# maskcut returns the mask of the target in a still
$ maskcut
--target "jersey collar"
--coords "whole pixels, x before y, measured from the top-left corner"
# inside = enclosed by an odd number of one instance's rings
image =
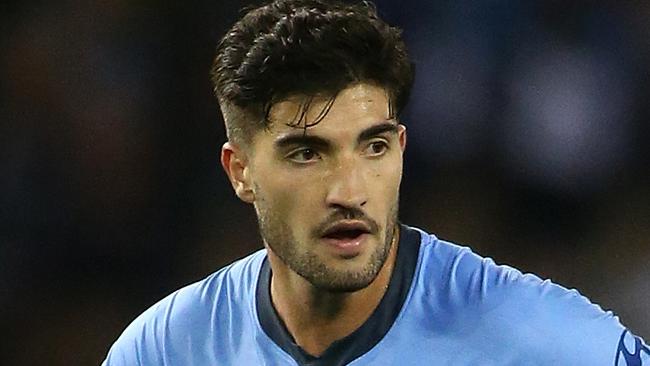
[[[400,224],[400,237],[395,266],[385,295],[367,321],[351,334],[335,342],[319,357],[315,357],[309,354],[297,345],[272,305],[270,292],[271,274],[271,268],[267,257],[263,262],[257,284],[256,292],[257,314],[263,330],[277,345],[294,358],[299,365],[314,366],[326,366],[345,365],[369,351],[385,336],[398,316],[410,289],[417,263],[420,244],[420,232],[405,225]]]

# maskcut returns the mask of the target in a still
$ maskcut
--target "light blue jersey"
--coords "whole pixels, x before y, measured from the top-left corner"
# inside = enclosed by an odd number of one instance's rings
[[[312,365],[316,366],[355,365],[401,365],[521,365],[650,366],[650,348],[623,327],[616,316],[591,303],[577,292],[505,266],[498,266],[492,260],[480,257],[466,248],[442,241],[427,233],[402,225],[396,265],[386,295],[366,323],[348,337],[336,342],[319,359],[308,355],[296,345],[271,305],[269,290],[271,271],[263,249],[222,269],[203,280],[176,291],[147,310],[130,324],[109,351],[103,366],[121,366]]]

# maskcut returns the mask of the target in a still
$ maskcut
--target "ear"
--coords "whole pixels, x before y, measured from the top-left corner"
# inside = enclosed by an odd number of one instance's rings
[[[400,147],[403,153],[405,151],[407,140],[406,126],[402,124],[398,124],[398,139]]]
[[[255,198],[252,187],[252,183],[250,175],[250,169],[248,157],[244,151],[238,146],[230,142],[226,142],[222,147],[221,152],[221,163],[223,168],[227,175],[236,194],[242,201],[249,203],[253,203]]]

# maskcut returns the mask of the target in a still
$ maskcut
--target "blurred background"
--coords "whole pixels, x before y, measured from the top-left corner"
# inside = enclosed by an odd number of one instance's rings
[[[4,2],[0,7],[0,343],[0,365],[99,365],[111,344],[130,321],[158,299],[261,247],[253,210],[236,199],[219,164],[219,150],[226,137],[208,76],[216,42],[250,1],[61,1]],[[377,0],[380,15],[402,28],[417,69],[413,98],[402,117],[410,132],[401,202],[401,221],[435,232],[439,237],[472,247],[478,253],[579,290],[605,309],[613,309],[632,331],[650,340],[650,102],[650,3],[617,1],[466,1]]]

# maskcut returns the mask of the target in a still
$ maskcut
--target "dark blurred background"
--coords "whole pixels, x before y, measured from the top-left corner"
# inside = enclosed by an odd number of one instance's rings
[[[218,162],[219,150],[226,137],[217,105],[212,95],[208,74],[217,41],[250,1],[65,1],[8,2],[0,6],[0,365],[98,365],[125,326],[144,309],[173,290],[201,278],[225,264],[261,247],[253,210],[236,199]],[[401,220],[475,249],[478,253],[577,289],[606,309],[613,309],[630,329],[649,340],[650,334],[650,118],[650,2],[606,1],[449,1],[377,0],[380,15],[402,28],[417,68],[417,79],[411,103],[401,117],[410,130],[401,205]]]

